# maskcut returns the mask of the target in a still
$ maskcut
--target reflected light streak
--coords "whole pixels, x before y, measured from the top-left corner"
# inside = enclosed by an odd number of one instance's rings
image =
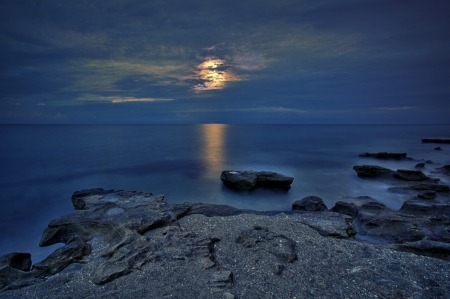
[[[222,89],[226,87],[227,82],[239,81],[239,78],[230,71],[225,68],[226,64],[224,60],[218,59],[208,59],[197,66],[196,78],[203,83],[194,85],[194,90],[197,91],[213,90]]]
[[[202,127],[204,143],[204,153],[207,164],[208,171],[212,173],[219,173],[223,170],[223,166],[225,157],[225,133],[227,125],[223,124],[203,124]]]

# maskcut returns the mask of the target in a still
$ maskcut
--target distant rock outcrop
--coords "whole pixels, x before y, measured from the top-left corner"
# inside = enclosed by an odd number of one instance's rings
[[[410,159],[412,158],[407,158],[407,153],[389,153],[385,152],[371,153],[368,152],[361,154],[358,156],[365,157],[371,157],[379,159],[392,159],[399,160],[406,159]]]
[[[441,143],[450,144],[450,139],[422,139],[422,142],[425,143]]]
[[[294,178],[281,174],[275,172],[263,171],[258,172],[254,171],[222,171],[220,178],[224,184],[234,189],[242,191],[249,191],[257,187],[278,188],[287,190],[290,189]]]

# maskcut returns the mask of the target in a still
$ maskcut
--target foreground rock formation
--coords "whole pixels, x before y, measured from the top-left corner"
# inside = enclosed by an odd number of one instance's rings
[[[0,258],[1,298],[135,298],[358,298],[443,298],[450,294],[448,252],[444,241],[439,248],[430,240],[421,240],[419,251],[428,246],[443,253],[442,259],[401,252],[397,244],[410,245],[395,241],[393,247],[358,242],[353,239],[356,232],[353,221],[365,211],[374,215],[380,205],[369,203],[364,207],[337,207],[332,211],[324,210],[320,198],[310,197],[298,202],[299,210],[282,212],[242,210],[228,206],[196,203],[166,204],[162,195],[114,190],[92,189],[73,193],[72,202],[75,209],[73,213],[51,221],[40,240],[42,246],[58,243],[64,244],[46,259],[30,267],[30,257],[26,254],[10,254]],[[401,213],[417,213],[407,209]]]
[[[224,184],[234,189],[241,191],[248,191],[258,187],[278,188],[287,190],[290,189],[294,178],[281,174],[275,172],[263,171],[258,172],[254,171],[223,171],[220,177]]]

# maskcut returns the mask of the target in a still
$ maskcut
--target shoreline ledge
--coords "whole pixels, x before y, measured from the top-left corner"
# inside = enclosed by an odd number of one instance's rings
[[[292,211],[259,211],[240,209],[225,205],[194,203],[167,204],[163,196],[133,191],[97,189],[75,191],[72,198],[74,212],[51,221],[41,237],[40,245],[45,246],[60,243],[64,244],[42,261],[31,266],[31,256],[25,253],[12,253],[0,257],[0,298],[120,298],[130,297],[153,298],[348,298],[444,298],[450,294],[449,265],[449,232],[444,227],[439,234],[437,228],[448,224],[448,205],[432,202],[426,204],[419,200],[409,202],[399,211],[392,211],[366,196],[362,206],[340,201],[329,211],[320,198],[311,196],[295,202]],[[375,244],[354,240],[357,231],[373,238],[382,244]],[[434,199],[438,190],[427,194]],[[431,234],[442,239],[430,239]],[[415,232],[434,230],[421,234]],[[397,236],[409,236],[404,240]]]

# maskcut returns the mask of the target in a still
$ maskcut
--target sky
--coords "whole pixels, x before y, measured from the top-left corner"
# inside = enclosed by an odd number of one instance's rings
[[[1,0],[0,5],[0,124],[144,124],[236,123],[273,124],[450,124],[450,1],[444,0],[313,0],[148,0]]]

